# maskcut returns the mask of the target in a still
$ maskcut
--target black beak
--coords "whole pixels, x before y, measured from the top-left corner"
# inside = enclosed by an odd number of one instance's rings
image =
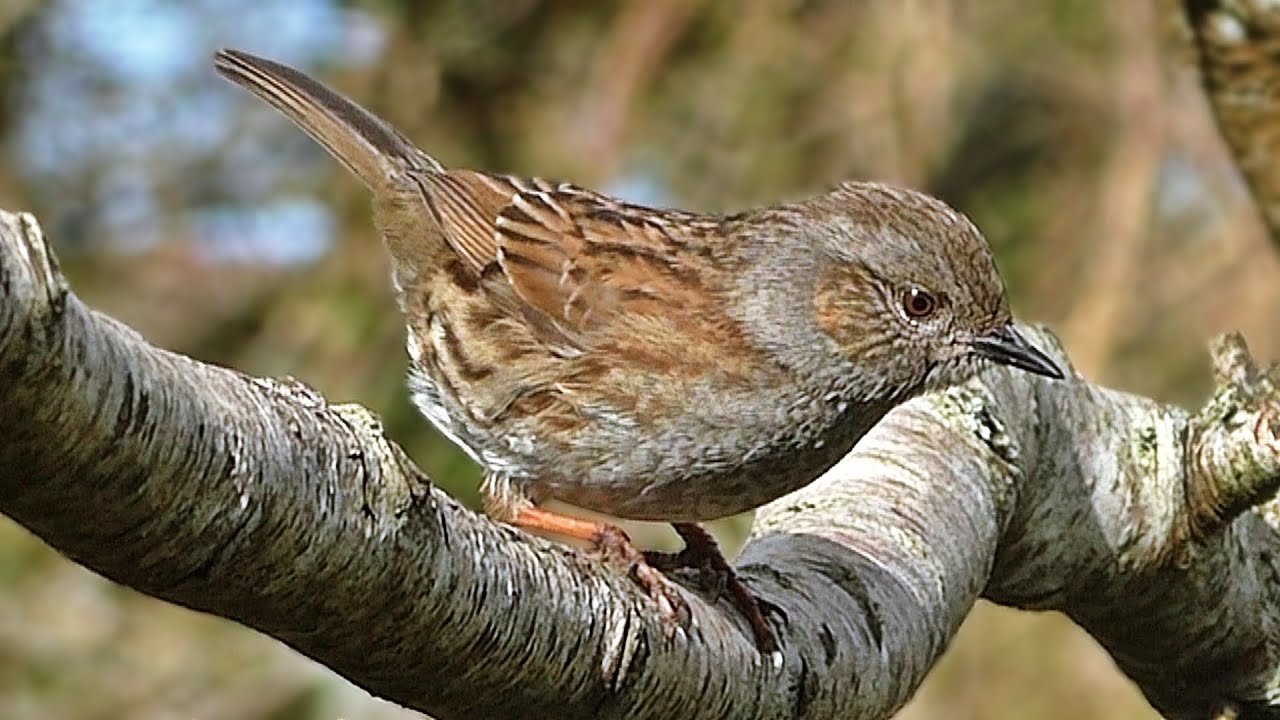
[[[1052,360],[1033,347],[1013,329],[1013,325],[1009,324],[974,340],[972,344],[977,354],[992,361],[1055,379],[1061,379],[1065,376]]]

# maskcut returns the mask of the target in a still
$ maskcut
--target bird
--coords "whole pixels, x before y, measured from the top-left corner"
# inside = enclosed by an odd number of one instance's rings
[[[807,199],[729,214],[699,213],[637,205],[569,183],[444,166],[383,120],[333,89],[293,68],[235,49],[216,52],[215,69],[286,115],[367,186],[407,328],[408,384],[416,406],[429,422],[483,468],[482,508],[495,521],[587,542],[643,590],[669,619],[687,618],[687,608],[666,575],[685,565],[710,575],[747,619],[760,651],[778,650],[777,635],[701,523],[753,509],[809,484],[838,461],[893,407],[922,393],[963,383],[992,361],[1056,379],[1064,377],[1056,365],[1015,331],[1003,283],[987,241],[967,217],[927,194],[876,182],[848,181]],[[679,554],[642,553],[615,523],[583,519],[543,507],[550,499],[620,518],[671,523],[686,545]]]

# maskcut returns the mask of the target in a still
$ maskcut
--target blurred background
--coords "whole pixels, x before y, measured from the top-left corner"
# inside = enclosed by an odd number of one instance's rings
[[[385,117],[445,163],[569,180],[642,202],[715,212],[803,196],[844,178],[878,178],[928,190],[973,216],[997,250],[1017,314],[1058,330],[1078,367],[1092,380],[1194,406],[1210,387],[1203,342],[1223,329],[1243,330],[1260,358],[1280,356],[1280,266],[1246,191],[1225,152],[1166,3],[995,0],[911,0],[907,2],[646,0],[383,0],[0,0],[0,208],[35,212],[57,248],[75,289],[89,304],[125,321],[158,345],[258,375],[299,377],[336,401],[367,404],[437,484],[473,503],[479,473],[413,412],[404,389],[403,332],[363,188],[283,118],[213,74],[209,54],[224,45],[261,53],[319,75]],[[373,698],[290,650],[243,628],[142,597],[79,569],[0,517],[0,718],[263,719],[404,718],[416,716]],[[1155,715],[1101,649],[1062,617],[1001,609],[981,603],[902,718],[1147,718]],[[741,542],[745,519],[719,526],[728,543]]]

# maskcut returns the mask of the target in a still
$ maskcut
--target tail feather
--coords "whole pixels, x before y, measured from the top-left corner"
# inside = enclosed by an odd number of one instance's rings
[[[342,95],[293,68],[235,50],[220,50],[215,55],[215,66],[219,73],[249,90],[286,115],[371,188],[382,186],[396,173],[407,168],[440,171],[445,170],[437,161],[424,153],[387,123]]]

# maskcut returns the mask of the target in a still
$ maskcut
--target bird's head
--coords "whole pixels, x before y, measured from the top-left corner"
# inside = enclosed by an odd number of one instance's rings
[[[823,228],[817,240],[827,261],[815,286],[814,303],[816,321],[851,365],[864,369],[868,398],[896,388],[907,394],[949,386],[969,379],[986,360],[1061,379],[1062,373],[1050,359],[1027,343],[1013,328],[1002,281],[987,242],[969,220],[940,201],[917,192],[871,183],[847,183],[810,202],[807,211],[820,215],[812,226]]]

